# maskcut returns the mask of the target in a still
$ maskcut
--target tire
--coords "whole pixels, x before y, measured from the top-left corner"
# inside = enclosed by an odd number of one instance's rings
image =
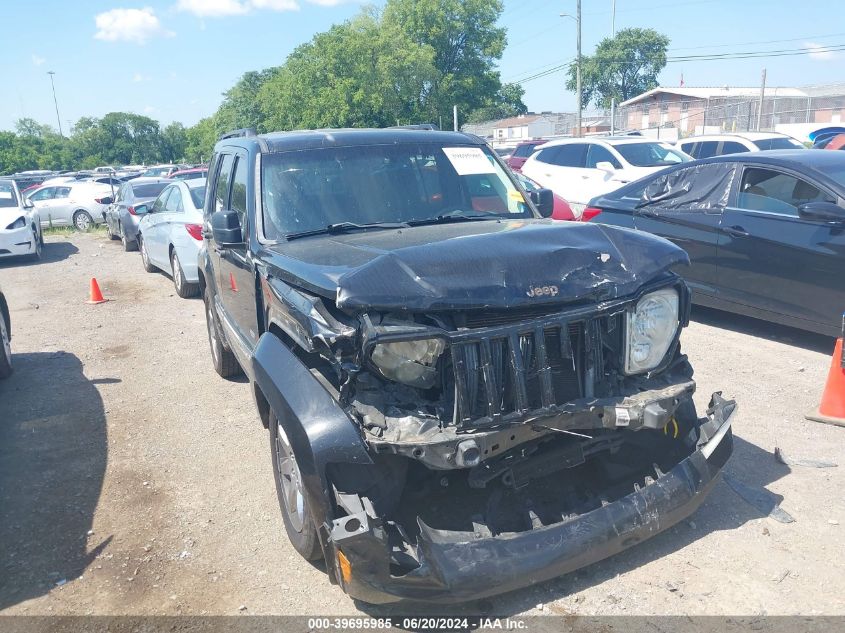
[[[125,252],[129,252],[137,250],[138,245],[136,240],[130,240],[126,235],[122,224],[119,225],[120,231],[120,238]]]
[[[0,310],[0,379],[8,377],[12,372],[12,363],[10,341],[10,337],[3,312]]]
[[[286,532],[293,547],[305,559],[311,561],[322,558],[322,553],[315,524],[311,515],[309,504],[303,488],[301,475],[294,453],[285,433],[281,426],[275,413],[270,411],[269,422],[272,463],[278,500]]]
[[[142,262],[144,270],[149,273],[157,272],[157,268],[150,262],[147,250],[142,236],[139,236],[138,242],[141,255]]]
[[[115,240],[119,239],[119,236],[114,234],[111,229],[111,225],[106,218],[105,221],[107,231],[107,235],[110,240]]]
[[[81,210],[77,210],[73,215],[73,224],[76,229],[83,232],[87,232],[95,225],[92,216],[87,211]]]
[[[34,225],[32,228],[33,232],[33,236],[35,244],[35,252],[31,254],[32,261],[39,261],[42,257],[43,246],[44,244],[43,239],[43,235],[40,234],[37,228]]]
[[[232,351],[226,348],[223,344],[222,332],[217,319],[214,308],[213,298],[209,289],[206,289],[204,300],[208,334],[214,368],[217,374],[224,378],[229,378],[237,376],[241,374],[242,370],[237,360]]]
[[[187,282],[176,252],[175,248],[171,248],[171,252],[170,256],[172,276],[176,291],[179,297],[184,298],[189,298],[197,296],[199,292],[199,285],[196,283],[191,283]]]

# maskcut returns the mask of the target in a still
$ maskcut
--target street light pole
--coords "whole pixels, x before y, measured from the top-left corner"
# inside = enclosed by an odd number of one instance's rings
[[[62,128],[61,123],[57,101],[53,77],[55,73],[54,71],[49,71],[47,73],[50,77],[55,107],[57,116],[57,120],[59,131],[60,136],[64,137],[63,136]]]

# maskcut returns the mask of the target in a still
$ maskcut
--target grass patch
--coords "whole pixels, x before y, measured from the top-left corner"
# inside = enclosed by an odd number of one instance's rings
[[[72,226],[65,226],[43,227],[42,230],[44,236],[58,236],[69,237],[74,234],[81,233],[95,234],[104,236],[106,233],[106,228],[104,223],[93,227],[87,231],[80,231]]]

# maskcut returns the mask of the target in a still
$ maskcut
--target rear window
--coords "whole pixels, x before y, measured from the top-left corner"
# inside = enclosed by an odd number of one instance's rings
[[[138,198],[152,198],[157,196],[169,183],[163,182],[165,183],[153,183],[133,185],[132,187],[134,196]]]
[[[0,182],[0,208],[8,208],[17,207],[18,203],[12,183],[8,182]]]
[[[514,151],[512,155],[513,157],[522,158],[526,158],[531,155],[536,147],[542,144],[540,143],[536,143],[532,144],[527,144],[518,146]]]
[[[773,137],[775,138],[764,139],[753,141],[753,144],[758,147],[761,151],[785,149],[804,149],[803,145],[795,139],[779,137]]]
[[[201,187],[191,188],[190,193],[192,199],[195,207],[202,209],[204,205],[204,201],[206,190],[206,185]]]

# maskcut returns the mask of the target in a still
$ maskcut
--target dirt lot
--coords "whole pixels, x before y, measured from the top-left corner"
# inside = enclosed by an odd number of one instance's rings
[[[123,253],[119,243],[95,234],[50,238],[41,264],[0,263],[0,283],[12,307],[15,374],[0,384],[0,614],[337,614],[423,611],[418,607],[374,608],[352,602],[319,569],[300,559],[286,540],[275,499],[267,435],[261,428],[246,384],[218,379],[211,366],[201,301],[178,299],[168,276],[144,273],[137,253]],[[697,370],[699,408],[715,389],[739,400],[735,453],[726,470],[734,480],[778,494],[794,523],[779,523],[747,503],[722,481],[693,519],[615,558],[548,583],[460,609],[504,615],[521,613],[638,614],[845,614],[845,429],[805,422],[802,415],[817,404],[830,360],[832,340],[711,311],[698,311],[683,340]],[[779,465],[772,456],[777,445],[790,457],[828,459],[841,467],[824,469]],[[96,275],[110,303],[86,305],[89,278]]]

